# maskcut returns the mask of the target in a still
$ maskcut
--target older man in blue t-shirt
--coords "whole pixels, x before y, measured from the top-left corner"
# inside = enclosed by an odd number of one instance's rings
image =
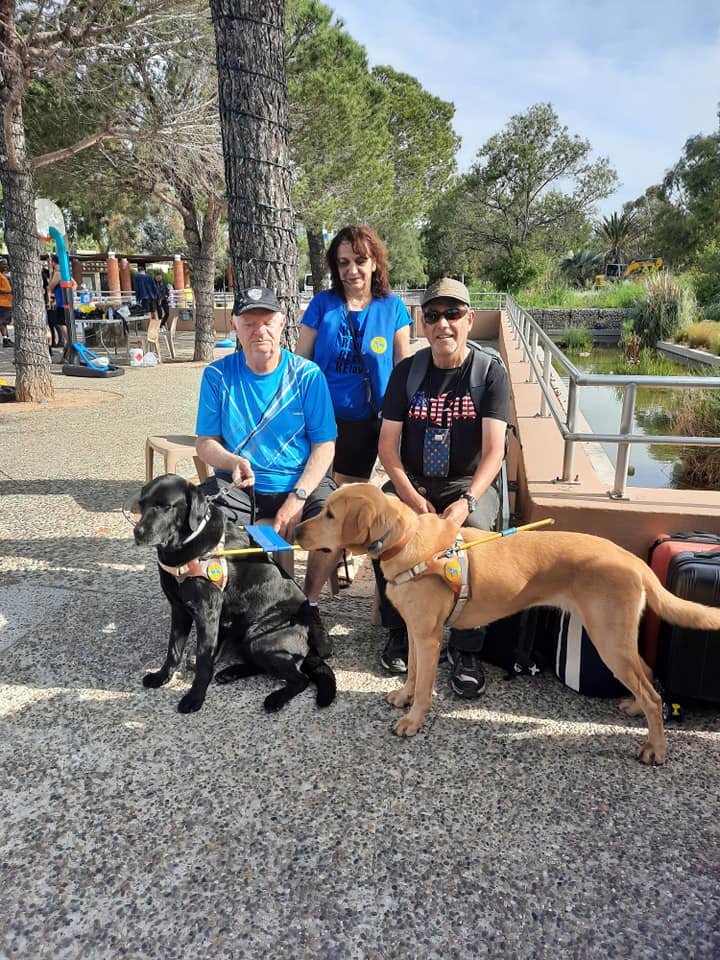
[[[316,515],[335,486],[328,473],[334,457],[336,425],[326,380],[316,364],[280,348],[280,340],[285,321],[281,306],[271,289],[251,288],[237,292],[232,317],[241,350],[209,365],[203,373],[196,425],[198,455],[215,469],[215,475],[204,484],[205,493],[216,496],[215,502],[232,522],[245,524],[272,517],[274,530],[285,538],[298,522]],[[308,558],[305,587],[310,609],[310,627],[319,653],[329,645],[316,605],[323,585],[339,559],[335,554],[313,553]]]

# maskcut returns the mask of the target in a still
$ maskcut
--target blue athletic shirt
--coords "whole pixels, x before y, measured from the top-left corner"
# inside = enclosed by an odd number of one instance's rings
[[[347,317],[346,303],[334,291],[324,290],[313,297],[302,318],[302,324],[317,330],[313,359],[324,373],[327,380],[336,417],[340,420],[359,420],[369,418],[374,411],[379,412],[393,365],[393,344],[395,332],[411,323],[411,318],[402,300],[394,294],[381,298],[374,298],[364,310],[350,313],[363,359],[356,352]],[[374,404],[369,401],[363,364],[370,377]]]
[[[249,460],[255,475],[255,489],[262,493],[288,492],[296,486],[310,454],[311,444],[335,440],[337,432],[327,384],[316,363],[282,350],[279,366],[269,374],[259,375],[249,369],[241,350],[209,365],[204,371],[201,383],[196,428],[197,435],[219,437],[226,449]],[[229,480],[232,475],[224,471],[216,471],[217,475]],[[262,418],[262,428],[253,433]]]

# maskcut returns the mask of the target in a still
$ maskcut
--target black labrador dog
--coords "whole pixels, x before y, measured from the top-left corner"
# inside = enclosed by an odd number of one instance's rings
[[[205,497],[201,490],[180,476],[169,474],[156,478],[142,487],[135,509],[140,514],[134,532],[136,544],[156,546],[161,586],[171,606],[171,629],[166,659],[159,671],[144,675],[143,686],[155,688],[167,683],[180,662],[194,622],[197,636],[197,662],[193,684],[177,705],[182,714],[200,710],[219,657],[233,664],[215,675],[216,682],[221,683],[265,673],[286,681],[284,686],[268,695],[263,704],[268,712],[278,711],[313,681],[318,707],[328,706],[336,698],[335,674],[310,644],[306,598],[294,581],[263,553],[226,558],[225,572],[221,560],[212,556],[224,544],[224,550],[251,546],[246,531],[226,522],[221,510]]]

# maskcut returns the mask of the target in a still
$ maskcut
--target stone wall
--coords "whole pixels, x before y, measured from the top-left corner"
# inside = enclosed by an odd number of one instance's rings
[[[560,330],[570,327],[580,327],[590,329],[603,329],[620,331],[629,313],[628,309],[611,308],[580,308],[562,309],[526,308],[528,312],[543,330]]]

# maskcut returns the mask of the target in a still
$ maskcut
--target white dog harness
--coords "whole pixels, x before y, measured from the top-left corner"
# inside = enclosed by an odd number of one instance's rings
[[[454,592],[454,604],[447,622],[451,624],[458,618],[470,594],[469,569],[467,551],[460,548],[464,541],[462,535],[458,533],[455,543],[449,548],[426,561],[422,561],[387,582],[392,585],[400,585],[427,575],[439,575]]]
[[[216,556],[224,549],[225,539],[224,534],[216,546],[202,555],[189,561],[181,566],[173,567],[163,563],[159,559],[157,562],[159,567],[172,575],[180,583],[189,578],[196,577],[207,579],[222,592],[226,588],[228,580],[228,563],[225,556]],[[201,533],[209,518],[209,512],[196,530],[183,542],[182,546],[186,545]]]

